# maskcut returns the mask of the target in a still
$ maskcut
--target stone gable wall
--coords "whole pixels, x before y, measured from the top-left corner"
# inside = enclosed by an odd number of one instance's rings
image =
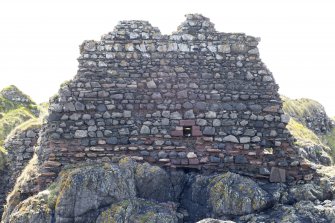
[[[308,165],[301,163],[291,144],[291,137],[285,127],[289,120],[282,110],[282,103],[278,94],[278,87],[271,73],[259,58],[258,39],[241,33],[222,33],[215,31],[214,26],[208,19],[200,15],[187,15],[187,20],[171,35],[161,35],[160,31],[144,21],[124,21],[119,23],[111,33],[104,35],[100,41],[85,41],[81,46],[78,72],[74,79],[60,89],[59,96],[52,101],[47,124],[43,128],[39,153],[39,159],[44,168],[40,182],[51,181],[62,167],[68,164],[92,160],[97,161],[113,160],[124,155],[131,156],[137,160],[174,168],[193,168],[205,171],[231,171],[245,173],[254,176],[269,178],[273,181],[282,181],[295,179],[310,178]],[[191,137],[184,136],[185,127],[191,128]]]

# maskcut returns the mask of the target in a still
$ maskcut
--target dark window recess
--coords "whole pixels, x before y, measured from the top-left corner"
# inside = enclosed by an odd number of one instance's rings
[[[192,126],[184,126],[183,129],[183,136],[186,137],[191,137],[192,135]]]

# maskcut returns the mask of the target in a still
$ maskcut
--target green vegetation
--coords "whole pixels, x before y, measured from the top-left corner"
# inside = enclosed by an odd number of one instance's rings
[[[307,117],[312,117],[318,115],[319,111],[325,112],[323,106],[319,102],[309,99],[297,99],[293,100],[282,95],[283,107],[284,112],[292,117],[290,121],[287,126],[288,129],[291,133],[297,140],[296,144],[299,146],[303,146],[309,144],[321,145],[325,148],[329,148],[328,149],[327,153],[330,153],[331,157],[335,158],[335,129],[328,133],[327,134],[318,136],[306,126],[305,119]],[[335,120],[333,116],[332,120]]]
[[[4,169],[5,165],[6,162],[5,157],[6,152],[4,148],[0,146],[0,172]]]
[[[50,193],[48,197],[48,199],[47,203],[49,208],[53,210],[54,209],[55,209],[57,201],[58,196],[60,191],[61,184],[59,182],[55,182],[51,184],[48,189]]]
[[[42,113],[43,115],[46,113],[48,105],[44,103],[42,106],[38,106],[31,98],[22,92],[16,87],[16,86],[12,85],[5,88],[0,91],[0,171],[4,168],[5,164],[5,157],[7,152],[3,146],[5,139],[9,136],[11,132],[14,132],[18,130],[25,130],[30,127],[35,126],[40,126],[41,120],[37,116]]]
[[[35,110],[38,108],[37,107],[36,103],[32,101],[32,100],[29,96],[25,94],[21,91],[15,86],[14,85],[10,85],[10,86],[3,88],[0,92],[0,113],[5,113],[9,111],[20,107],[23,106],[31,110]],[[21,101],[15,101],[8,99],[5,95],[9,92],[15,92],[15,95],[21,98],[26,99],[28,100],[23,102]]]
[[[0,120],[0,145],[3,145],[3,143],[9,133],[16,127],[22,123],[30,119],[36,119],[36,118],[32,112],[28,109],[24,107],[21,107],[14,110],[12,110],[3,115],[3,116]]]
[[[283,103],[283,108],[284,112],[292,117],[299,119],[308,116],[313,116],[315,115],[317,111],[324,110],[323,106],[318,102],[314,100],[302,98],[303,99],[291,99],[287,97],[283,96],[281,96]]]
[[[335,128],[333,128],[331,132],[327,134],[322,137],[322,141],[325,142],[323,143],[329,146],[331,150],[331,154],[334,159],[335,157]]]
[[[293,119],[290,119],[290,121],[287,126],[288,129],[294,137],[298,140],[297,143],[297,144],[301,146],[304,144],[309,143],[318,144],[316,145],[322,144],[322,143],[317,135],[312,131],[306,127],[302,124]]]

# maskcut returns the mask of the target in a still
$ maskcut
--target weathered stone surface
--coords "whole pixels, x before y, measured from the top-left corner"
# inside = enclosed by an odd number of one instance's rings
[[[150,128],[148,126],[144,125],[141,127],[140,133],[143,134],[150,134]]]
[[[255,181],[250,178],[233,173],[203,175],[201,173],[177,171],[168,171],[148,163],[137,163],[126,157],[114,165],[107,162],[100,164],[86,164],[82,166],[73,166],[65,170],[54,184],[46,190],[31,196],[30,189],[34,184],[30,173],[20,180],[13,194],[9,198],[9,206],[4,215],[3,222],[25,223],[42,222],[111,222],[126,219],[130,222],[185,222],[220,222],[219,220],[205,219],[208,215],[218,219],[233,219],[237,222],[320,222],[324,223],[331,222],[335,216],[335,211],[333,198],[335,189],[332,182],[325,178],[306,184],[299,184],[291,186],[284,184],[275,184],[260,180]]]
[[[143,163],[145,164],[140,164],[136,166],[135,173],[135,181],[136,189],[139,195],[139,197],[149,199],[153,199],[160,202],[173,201],[177,199],[175,196],[181,191],[176,191],[173,185],[167,172],[161,168],[157,166],[153,166],[147,163]],[[175,175],[177,176],[176,181],[181,184],[183,179],[183,174],[181,173]]]
[[[272,167],[271,170],[270,178],[270,182],[286,182],[286,171],[283,169],[275,167]]]
[[[229,142],[238,143],[239,142],[237,138],[235,136],[231,135],[224,137],[223,140],[225,142]]]
[[[206,126],[203,131],[203,134],[206,135],[215,135],[215,128],[214,127],[210,127]]]
[[[87,130],[76,130],[74,137],[77,138],[83,138],[87,137]]]
[[[247,214],[267,208],[271,205],[271,196],[265,191],[258,186],[255,182],[248,178],[240,177],[242,176],[232,173],[227,173],[219,176],[213,179],[211,185],[209,201],[212,208],[215,216],[230,215],[240,215]]]
[[[74,221],[83,221],[85,218],[85,214],[90,210],[98,209],[100,207],[107,204],[135,197],[135,186],[134,181],[130,181],[132,172],[128,169],[132,167],[132,163],[127,161],[121,164],[119,169],[109,165],[109,170],[103,169],[105,168],[95,166],[71,172],[67,175],[67,179],[60,179],[63,180],[67,180],[68,182],[66,190],[62,190],[58,197],[58,201],[55,208],[55,212],[59,219],[71,219]],[[80,184],[80,187],[76,186]]]
[[[168,204],[155,202],[142,199],[134,199],[132,200],[125,200],[118,203],[112,204],[109,208],[102,210],[95,222],[98,223],[103,223],[117,221],[121,219],[127,219],[126,222],[151,222],[174,223],[178,223],[178,215],[174,207]]]

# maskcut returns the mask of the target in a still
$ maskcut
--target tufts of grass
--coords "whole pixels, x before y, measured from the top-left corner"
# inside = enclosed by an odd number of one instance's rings
[[[307,116],[312,117],[310,116],[314,116],[320,111],[325,111],[323,106],[318,102],[314,100],[310,99],[303,98],[301,99],[291,99],[287,97],[283,96],[282,97],[283,105],[283,109],[285,113],[290,115],[290,116],[298,119],[302,119]]]
[[[60,190],[61,185],[60,184],[59,182],[55,182],[51,184],[48,189],[50,193],[48,197],[48,202],[47,200],[48,207],[52,210],[54,210],[56,206],[58,197]]]
[[[334,159],[335,157],[335,128],[333,128],[332,131],[323,136],[322,137],[323,143],[327,145],[331,150],[331,154]]]
[[[319,145],[322,144],[319,137],[312,131],[306,127],[302,124],[293,119],[290,119],[290,121],[287,126],[288,129],[291,133],[298,141],[297,143],[300,144],[311,143]]]
[[[35,117],[33,113],[28,109],[24,107],[21,107],[14,110],[10,111],[3,115],[3,116],[0,120],[0,145],[3,145],[3,142],[6,138],[9,133],[18,126],[22,123],[30,119],[34,119]]]
[[[29,96],[25,94],[21,91],[15,86],[14,85],[10,85],[10,86],[3,88],[0,92],[0,113],[7,113],[7,112],[18,108],[23,106],[27,108],[32,111],[36,111],[38,110],[38,106],[36,104]],[[4,97],[4,95],[6,91],[12,91],[17,92],[15,93],[23,98],[25,98],[29,100],[25,102],[12,101]]]

